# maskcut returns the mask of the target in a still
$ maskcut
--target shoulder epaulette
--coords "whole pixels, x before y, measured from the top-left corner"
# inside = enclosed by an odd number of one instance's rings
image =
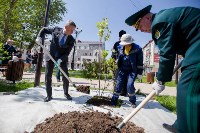
[[[57,26],[54,28],[54,32],[59,34],[62,33],[63,30],[64,29]]]

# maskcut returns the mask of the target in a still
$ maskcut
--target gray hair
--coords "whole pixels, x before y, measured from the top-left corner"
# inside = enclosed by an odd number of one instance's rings
[[[71,20],[67,20],[66,24],[64,25],[67,26],[71,25],[76,27],[76,24]]]

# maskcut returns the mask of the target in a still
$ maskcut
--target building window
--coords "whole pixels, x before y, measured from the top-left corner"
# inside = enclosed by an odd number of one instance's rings
[[[92,53],[90,53],[90,56],[92,56]]]

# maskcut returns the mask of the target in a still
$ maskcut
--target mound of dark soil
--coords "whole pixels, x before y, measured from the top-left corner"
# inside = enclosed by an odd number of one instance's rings
[[[93,97],[86,102],[87,104],[91,104],[97,106],[105,105],[108,106],[112,106],[111,103],[111,98],[103,96],[95,96]],[[120,107],[122,103],[122,100],[118,99],[117,103],[117,107],[118,105]]]
[[[123,119],[116,116],[117,117],[111,117],[111,113],[106,114],[101,112],[88,112],[82,113],[78,112],[74,112],[55,114],[53,118],[48,118],[42,123],[37,125],[32,133],[119,133],[117,129],[114,127],[117,126],[122,120]],[[144,133],[144,129],[136,126],[135,124],[129,122],[122,128],[121,132],[124,133]]]
[[[78,89],[76,90],[84,93],[89,94],[90,94],[90,88],[89,90],[90,86],[86,86],[80,85],[76,87]]]

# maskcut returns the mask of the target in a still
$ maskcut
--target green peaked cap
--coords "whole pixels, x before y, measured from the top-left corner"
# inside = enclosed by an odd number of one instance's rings
[[[144,16],[150,12],[152,5],[148,5],[148,6],[144,8],[132,15],[128,17],[125,21],[126,24],[130,26],[132,26],[136,24],[137,21],[138,23],[138,20],[142,18]]]

